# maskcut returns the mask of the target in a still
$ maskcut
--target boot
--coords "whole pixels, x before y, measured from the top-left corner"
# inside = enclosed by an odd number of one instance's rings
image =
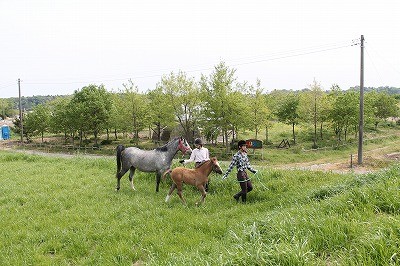
[[[238,193],[233,196],[236,201],[237,202],[238,202],[241,195],[240,191],[239,193]]]
[[[246,203],[247,195],[248,194],[242,194],[242,203]]]

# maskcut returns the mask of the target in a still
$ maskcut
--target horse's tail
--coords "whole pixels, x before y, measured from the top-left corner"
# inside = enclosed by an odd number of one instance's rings
[[[121,144],[117,146],[116,151],[117,167],[117,175],[118,173],[121,169],[121,163],[122,151],[126,148]]]
[[[171,173],[172,171],[173,170],[169,169],[165,171],[162,176],[163,180],[165,180],[165,177],[166,175]]]

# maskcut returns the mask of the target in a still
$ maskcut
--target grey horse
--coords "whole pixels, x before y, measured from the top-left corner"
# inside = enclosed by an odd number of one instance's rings
[[[117,165],[117,171],[116,175],[117,181],[116,191],[120,190],[120,180],[125,173],[130,170],[129,178],[131,187],[134,191],[135,189],[133,179],[136,168],[137,169],[143,172],[156,172],[156,192],[159,192],[159,184],[163,173],[170,169],[172,161],[179,149],[184,154],[187,152],[193,152],[185,138],[179,137],[173,139],[163,146],[152,150],[144,150],[134,147],[130,147],[126,148],[122,145],[118,145],[116,149]]]

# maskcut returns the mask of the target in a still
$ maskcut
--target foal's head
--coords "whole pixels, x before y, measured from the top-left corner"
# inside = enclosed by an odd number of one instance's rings
[[[217,173],[220,174],[222,174],[222,170],[220,166],[216,157],[212,157],[211,160],[211,161],[213,165],[213,166],[212,170]]]

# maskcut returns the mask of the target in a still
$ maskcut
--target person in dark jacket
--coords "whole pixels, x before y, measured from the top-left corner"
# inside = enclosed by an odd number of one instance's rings
[[[240,196],[242,198],[242,202],[245,203],[247,199],[247,193],[251,191],[253,188],[251,181],[247,174],[246,170],[248,170],[256,175],[257,170],[253,169],[250,164],[249,159],[247,155],[247,150],[246,143],[243,139],[238,142],[238,152],[232,156],[232,160],[227,170],[222,178],[223,180],[227,178],[229,174],[236,165],[237,169],[237,179],[240,185],[241,189],[238,193],[233,196],[236,201],[239,201]]]

